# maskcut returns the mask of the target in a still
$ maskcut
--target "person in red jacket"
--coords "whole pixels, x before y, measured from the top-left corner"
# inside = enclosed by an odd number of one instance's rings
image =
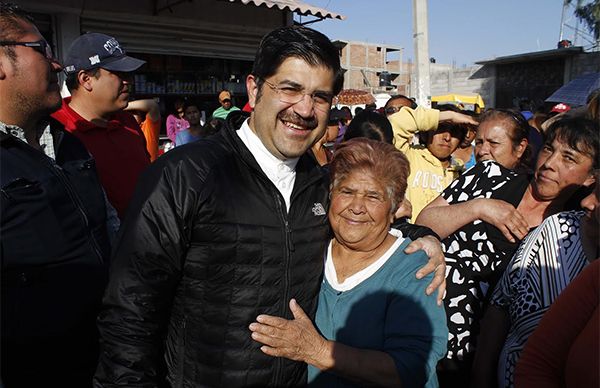
[[[81,140],[95,159],[101,181],[109,200],[121,219],[123,217],[134,190],[139,174],[150,164],[150,157],[147,151],[144,135],[132,114],[123,111],[128,105],[134,71],[146,62],[128,56],[115,38],[99,33],[87,33],[77,38],[70,47],[65,62],[66,84],[72,96],[64,99],[61,109],[51,115],[63,124],[66,130],[72,133]]]

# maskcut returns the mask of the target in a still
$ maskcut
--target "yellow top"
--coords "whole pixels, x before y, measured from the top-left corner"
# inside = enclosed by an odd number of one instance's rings
[[[464,164],[457,160],[451,159],[450,167],[443,168],[441,161],[430,152],[425,145],[412,145],[412,139],[415,133],[436,130],[439,122],[439,111],[434,109],[428,109],[420,107],[414,110],[410,108],[404,107],[402,109],[389,117],[393,129],[396,148],[405,154],[410,163],[411,172],[409,176],[406,196],[412,204],[412,215],[411,222],[414,222],[422,209],[436,198],[451,182],[459,176]]]

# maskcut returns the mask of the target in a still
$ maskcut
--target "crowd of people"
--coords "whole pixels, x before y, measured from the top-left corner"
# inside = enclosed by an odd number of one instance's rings
[[[259,45],[251,73],[246,78],[248,106],[238,109],[229,90],[218,93],[219,108],[206,118],[195,101],[175,101],[173,114],[166,118],[166,134],[177,147],[159,157],[160,110],[155,100],[130,100],[133,75],[145,62],[128,55],[116,38],[95,31],[76,38],[62,62],[57,59],[25,10],[0,1],[0,147],[2,287],[0,387],[197,387],[287,386],[494,387],[599,386],[598,258],[600,254],[600,144],[599,90],[591,93],[586,107],[537,115],[515,109],[489,109],[480,115],[449,104],[428,109],[406,96],[393,96],[383,108],[367,107],[359,111],[333,107],[344,81],[338,50],[325,35],[304,26],[281,27],[265,35]],[[61,98],[58,74],[64,72],[70,97]]]

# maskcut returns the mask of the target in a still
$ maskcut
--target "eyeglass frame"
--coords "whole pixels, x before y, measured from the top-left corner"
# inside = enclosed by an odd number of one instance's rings
[[[37,52],[43,55],[48,61],[57,60],[53,53],[52,49],[48,42],[42,39],[42,40],[31,42],[6,41],[0,41],[0,46],[20,46],[29,47],[33,49]]]
[[[310,96],[314,106],[316,110],[323,111],[329,111],[332,105],[335,98],[335,95],[332,93],[317,91],[311,93],[307,93],[303,91],[290,87],[285,89],[274,84],[270,82],[265,79],[262,79],[272,90],[278,94],[280,101],[289,104],[296,104],[303,100],[306,95]],[[290,92],[298,98],[296,101],[284,100],[281,97],[284,96],[295,98],[289,94]],[[327,101],[326,106],[321,107],[320,102],[319,104],[314,98],[322,98]]]

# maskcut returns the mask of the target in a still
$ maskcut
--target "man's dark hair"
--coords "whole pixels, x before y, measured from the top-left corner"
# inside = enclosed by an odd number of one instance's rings
[[[385,142],[389,144],[393,144],[393,130],[390,122],[386,117],[372,110],[363,110],[355,116],[349,125],[343,137],[344,141],[351,139],[351,138],[362,137]]]
[[[71,73],[67,74],[65,81],[65,84],[70,92],[79,88],[78,73],[80,72],[75,72],[77,73]],[[100,68],[94,68],[89,70],[85,70],[86,73],[95,78],[99,78],[100,70]]]
[[[188,109],[186,108],[192,107],[196,107],[200,112],[202,111],[201,106],[201,104],[197,101],[193,99],[189,100],[185,100],[183,104],[183,107],[184,111]]]
[[[33,17],[25,11],[15,4],[6,2],[0,2],[0,40],[5,41],[13,41],[17,40],[26,33],[19,21],[24,21],[33,24]],[[16,59],[16,55],[12,46],[2,46],[10,60],[14,62]]]
[[[301,26],[289,26],[279,28],[265,35],[261,41],[254,62],[252,73],[257,79],[258,97],[262,88],[263,80],[275,74],[280,65],[287,59],[291,57],[299,58],[313,66],[324,66],[332,70],[334,74],[333,94],[336,95],[342,90],[344,77],[340,64],[339,51],[325,35],[315,30]]]
[[[401,94],[397,94],[389,98],[385,105],[386,106],[392,101],[399,99],[406,99],[404,100],[410,101],[411,105],[410,106],[411,109],[416,109],[418,106],[414,100],[406,96]]]

